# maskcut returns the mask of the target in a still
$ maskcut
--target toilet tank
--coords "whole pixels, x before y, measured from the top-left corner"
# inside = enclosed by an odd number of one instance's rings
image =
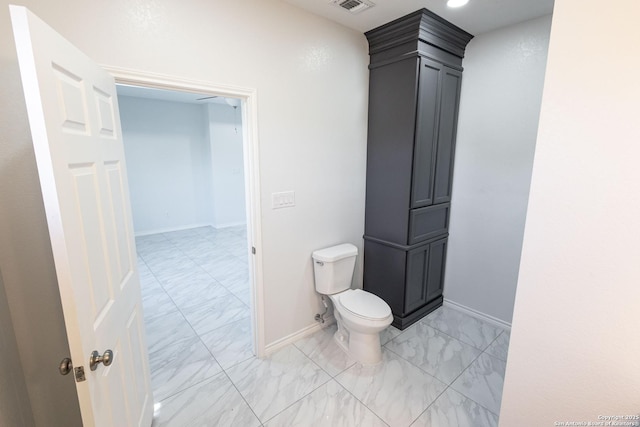
[[[317,250],[312,253],[316,292],[327,295],[335,294],[350,289],[357,256],[357,247],[351,244],[342,244],[333,247]]]

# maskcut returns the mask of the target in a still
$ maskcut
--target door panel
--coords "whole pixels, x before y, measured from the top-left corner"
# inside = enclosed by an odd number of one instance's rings
[[[455,70],[444,67],[442,74],[442,90],[438,131],[437,154],[434,185],[434,204],[449,202],[451,199],[451,192],[457,125],[458,108],[462,74]]]
[[[128,189],[114,79],[24,7],[11,6],[11,15],[34,147],[72,359],[74,367],[84,367],[86,381],[76,382],[83,422],[87,426],[150,426],[153,407],[143,321]],[[95,349],[102,355],[109,348],[115,353],[111,366],[100,364],[94,372],[89,369],[89,356]]]
[[[411,209],[426,206],[433,204],[433,179],[438,118],[439,90],[440,75],[442,65],[421,57],[418,96],[418,102],[414,154]]]
[[[446,258],[447,238],[433,242],[430,246],[430,251],[428,265],[426,299],[430,301],[442,295],[443,291],[445,262]]]
[[[405,299],[405,308],[403,314],[407,314],[421,307],[427,303],[426,295],[427,283],[426,284],[427,276],[428,261],[430,249],[429,245],[426,245],[412,250],[407,253],[407,276]]]

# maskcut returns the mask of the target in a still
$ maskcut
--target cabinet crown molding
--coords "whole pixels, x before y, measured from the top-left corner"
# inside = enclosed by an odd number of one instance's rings
[[[417,11],[364,33],[369,43],[369,54],[372,55],[401,45],[405,43],[421,41],[450,53],[463,59],[466,46],[474,36],[425,8]]]

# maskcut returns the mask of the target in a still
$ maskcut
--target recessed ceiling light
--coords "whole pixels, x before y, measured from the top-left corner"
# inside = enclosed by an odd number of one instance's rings
[[[469,0],[448,0],[447,2],[447,6],[453,8],[455,8],[463,6],[467,4]]]

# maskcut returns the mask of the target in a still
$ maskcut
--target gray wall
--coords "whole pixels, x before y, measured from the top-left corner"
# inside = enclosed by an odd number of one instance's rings
[[[468,44],[463,64],[464,68],[458,129],[449,244],[444,292],[447,300],[492,317],[505,323],[510,323],[512,317],[537,130],[547,53],[551,18],[547,16],[479,35]]]
[[[8,305],[1,272],[0,273],[0,426],[20,426],[29,427],[35,425],[32,415],[21,362],[19,356]]]

